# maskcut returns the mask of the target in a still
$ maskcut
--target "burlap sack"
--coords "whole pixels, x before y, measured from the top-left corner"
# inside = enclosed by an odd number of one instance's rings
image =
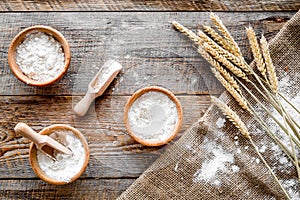
[[[211,106],[202,118],[188,129],[182,137],[174,144],[121,195],[118,199],[275,199],[285,199],[283,193],[266,168],[258,158],[249,142],[241,136],[235,127],[228,121],[222,127],[223,117],[215,106]],[[300,43],[300,11],[292,19],[288,21],[282,29],[270,43],[270,52],[280,80],[289,75],[290,92],[295,94],[299,91]],[[273,143],[253,120],[250,116],[242,112],[228,93],[226,92],[221,95],[220,99],[224,101],[240,114],[249,129],[254,141],[259,144],[264,141],[265,146],[260,146],[259,149],[284,185],[294,199],[300,199],[299,188],[296,178],[295,170],[292,165],[276,160],[278,157],[274,156],[274,148]],[[214,168],[219,165],[218,171]],[[222,160],[227,162],[220,164]]]

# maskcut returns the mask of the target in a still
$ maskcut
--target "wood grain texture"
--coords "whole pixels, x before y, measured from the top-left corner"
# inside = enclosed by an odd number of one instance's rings
[[[47,184],[40,180],[0,180],[0,199],[29,199],[40,200],[44,199],[48,200],[57,199],[89,199],[93,200],[98,199],[106,200],[111,199],[115,199],[124,191],[131,185],[134,179],[80,179],[68,185],[59,186],[55,186]]]
[[[96,100],[85,117],[79,117],[75,116],[72,110],[73,105],[79,100],[79,97],[53,96],[12,96],[10,97],[0,97],[0,110],[4,112],[0,117],[0,178],[31,178],[36,177],[32,171],[28,159],[28,155],[29,141],[21,136],[15,134],[13,130],[14,126],[19,122],[27,122],[35,131],[39,131],[47,126],[54,124],[62,123],[70,125],[76,128],[84,134],[89,144],[91,155],[90,161],[87,169],[83,176],[84,177],[100,178],[135,177],[139,176],[161,153],[165,151],[166,146],[152,148],[143,146],[134,141],[127,133],[123,120],[123,113],[125,104],[130,96],[106,96],[98,98]],[[210,97],[207,95],[195,95],[191,96],[177,96],[183,107],[183,124],[181,130],[176,139],[193,123],[199,119],[208,107],[210,103]]]
[[[184,1],[162,0],[119,0],[115,1],[111,0],[67,0],[63,1],[57,0],[44,1],[18,0],[4,0],[0,2],[0,11],[297,11],[300,7],[300,2],[297,0],[287,0],[283,1],[279,0],[263,0],[259,1],[251,0],[225,0],[221,1],[217,0],[209,0],[211,1],[203,0]]]
[[[4,12],[0,16],[0,95],[0,199],[115,199],[164,152],[168,150],[168,145],[160,147],[145,147],[135,142],[127,134],[123,121],[123,110],[126,102],[131,94],[142,87],[152,85],[163,86],[177,95],[183,106],[184,119],[181,131],[172,143],[176,141],[189,126],[200,118],[210,104],[209,94],[219,94],[224,90],[209,70],[209,65],[200,57],[187,39],[172,28],[171,21],[176,20],[194,31],[202,24],[209,24],[208,13],[204,12],[35,12]],[[28,156],[29,141],[15,134],[13,129],[17,122],[27,122],[36,132],[49,125],[60,123],[68,124],[80,130],[88,140],[91,152],[90,162],[85,172],[80,179],[69,185],[57,187],[45,183],[38,179],[29,165]],[[52,86],[40,88],[28,86],[18,80],[12,75],[7,62],[7,52],[10,42],[16,34],[24,28],[36,24],[49,25],[63,33],[71,45],[72,57],[70,69],[62,79]],[[177,10],[210,9],[207,2],[191,1],[187,2],[171,1],[49,1],[14,1],[0,1],[0,11],[32,10],[143,10]],[[272,38],[282,26],[295,12],[240,12],[230,13],[222,12],[217,14],[222,18],[241,46],[242,50],[248,61],[253,58],[247,49],[248,45],[244,28],[250,24],[256,29],[259,35],[263,31],[268,38]],[[105,61],[111,58],[115,59],[125,67],[102,97],[97,98],[85,117],[76,117],[71,109],[86,92],[87,85]],[[225,1],[210,1],[215,10],[269,9],[286,10],[294,10],[298,6],[294,1],[274,2],[270,5],[261,3]]]
[[[123,65],[123,69],[106,94],[123,95],[131,94],[142,87],[152,85],[158,85],[166,87],[176,94],[219,94],[224,90],[209,70],[209,66],[197,53],[190,42],[184,36],[173,29],[171,21],[176,20],[191,29],[196,31],[200,24],[210,24],[208,13],[196,12],[163,12],[153,13],[133,12],[96,13],[84,12],[80,13],[74,12],[60,13],[45,12],[47,13],[4,13],[0,15],[0,39],[0,86],[0,95],[83,95],[87,89],[87,85],[105,61],[111,58],[115,59]],[[24,28],[36,24],[50,25],[60,31],[70,43],[72,55],[71,64],[67,74],[57,83],[47,87],[39,88],[25,85],[13,76],[7,62],[7,51],[10,43],[14,36]],[[259,35],[262,31],[270,39],[295,12],[272,12],[268,13],[254,12],[242,12],[240,13],[218,13],[234,36],[240,45],[247,60],[251,60],[250,52],[246,50],[248,44],[244,28],[250,24],[254,26]]]

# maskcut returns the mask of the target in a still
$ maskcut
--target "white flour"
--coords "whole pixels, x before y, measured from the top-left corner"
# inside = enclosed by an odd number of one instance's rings
[[[132,105],[129,112],[128,116],[130,125],[132,129],[136,136],[149,141],[157,141],[164,140],[170,136],[174,129],[178,121],[178,115],[176,105],[168,96],[161,92],[156,92],[152,91],[144,94],[137,99]]]
[[[33,33],[26,36],[25,40],[17,47],[16,54],[16,62],[24,74],[30,78],[39,82],[44,82],[52,80],[60,74],[64,67],[64,54],[62,50],[61,44],[53,38],[53,37],[41,32]]]
[[[193,182],[200,182],[209,183],[213,185],[219,186],[221,184],[221,180],[219,177],[223,174],[238,173],[240,169],[238,166],[234,165],[234,155],[231,153],[227,152],[219,145],[214,141],[211,141],[206,138],[205,137],[203,144],[203,149],[208,152],[212,152],[211,153],[202,164],[201,168],[194,174]]]
[[[81,169],[84,163],[85,159],[85,150],[80,140],[70,131],[66,131],[66,138],[67,146],[71,149],[73,154],[71,155],[64,154],[59,152],[56,156],[56,161],[53,160],[46,155],[40,151],[37,151],[37,160],[41,168],[47,176],[58,181],[66,182],[70,182],[71,178],[73,178]]]

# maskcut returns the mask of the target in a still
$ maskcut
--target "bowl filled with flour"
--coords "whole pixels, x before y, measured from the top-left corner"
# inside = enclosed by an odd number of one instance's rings
[[[57,124],[44,128],[40,133],[40,134],[49,136],[59,142],[72,151],[72,154],[65,154],[54,150],[55,159],[52,158],[45,153],[37,149],[35,144],[33,143],[30,145],[29,156],[31,166],[36,175],[43,180],[51,184],[57,185],[61,185],[70,183],[74,181],[81,176],[81,175],[85,170],[87,166],[89,158],[89,149],[88,144],[81,132],[74,128],[67,125]]]
[[[71,56],[69,44],[63,35],[55,29],[48,26],[37,25],[37,26],[28,27],[15,36],[10,45],[8,52],[8,63],[14,75],[20,80],[29,85],[38,86],[45,86],[53,83],[60,79],[67,71],[70,63]]]
[[[142,144],[148,146],[158,146],[163,145],[167,143],[173,139],[179,131],[182,123],[182,108],[180,103],[173,93],[166,89],[161,87],[153,86],[143,88],[134,93],[127,102],[125,106],[124,119],[126,128],[129,134],[133,139]]]

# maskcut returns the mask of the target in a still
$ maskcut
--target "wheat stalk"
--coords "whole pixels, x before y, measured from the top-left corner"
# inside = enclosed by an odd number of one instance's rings
[[[261,73],[264,77],[266,73],[266,69],[263,57],[262,56],[259,44],[256,37],[255,33],[252,27],[248,27],[250,28],[246,28],[246,31],[250,45],[250,47],[252,51],[257,68]]]
[[[208,34],[212,39],[226,50],[230,52],[230,53],[234,53],[232,51],[232,49],[230,45],[227,41],[227,40],[222,37],[222,36],[209,26],[203,26],[204,32]]]
[[[284,193],[288,200],[290,198],[287,192],[280,182],[279,180],[271,168],[265,160],[259,151],[257,147],[253,141],[248,130],[246,126],[239,117],[236,112],[235,112],[229,107],[224,103],[218,99],[212,96],[211,99],[212,103],[214,103],[221,111],[226,117],[228,120],[232,122],[235,126],[241,133],[245,138],[249,140],[254,149],[257,154],[269,171]]]
[[[262,35],[260,42],[262,51],[266,66],[267,71],[267,75],[271,86],[271,88],[275,94],[277,94],[278,88],[278,80],[276,74],[274,65],[273,65],[269,51],[268,44],[266,38]]]
[[[242,57],[242,55],[241,51],[239,47],[227,29],[223,23],[218,16],[211,12],[210,15],[210,17],[212,21],[220,32],[222,33],[225,38],[231,46],[232,52],[235,56],[240,57]]]
[[[238,46],[235,47],[237,51],[233,51],[224,45],[224,39],[228,44],[232,45],[232,42],[236,44],[226,28],[218,17],[211,13],[211,17],[217,27],[224,37],[224,38],[208,26],[203,28],[211,37],[211,38],[201,31],[198,31],[198,36],[184,28],[178,26],[181,31],[199,45],[198,52],[213,66],[212,71],[216,77],[242,108],[248,110],[259,121],[263,124],[267,131],[271,132],[267,125],[263,123],[260,117],[257,117],[257,113],[255,111],[244,97],[237,88],[236,83],[241,86],[256,100],[263,105],[259,99],[250,90],[249,86],[244,86],[243,82],[240,80],[237,72],[230,74],[225,68],[229,69],[228,66],[232,67],[233,66],[245,73],[245,72],[251,75],[257,82],[258,86],[248,78],[248,80],[254,87],[267,101],[273,105],[276,110],[284,117],[286,128],[276,119],[268,109],[264,109],[267,113],[279,126],[285,133],[290,128],[299,140],[297,129],[295,123],[286,112],[283,108],[281,103],[273,93],[277,94],[278,82],[273,64],[270,55],[266,39],[263,36],[258,45],[258,43],[253,30],[247,30],[248,32],[253,31],[252,38],[248,36],[253,49],[256,53],[255,57],[258,63],[262,63],[265,65],[264,69],[260,66],[259,71],[264,75],[265,81],[248,65],[240,53]],[[226,116],[252,144],[260,158],[274,177],[289,200],[289,196],[272,170],[262,156],[253,142],[247,129],[237,114],[227,107],[218,102],[214,104],[218,105]],[[296,154],[286,150],[284,151],[295,165],[298,165]],[[300,144],[294,135],[290,135],[290,140],[300,147]],[[280,142],[274,137],[277,144],[284,150],[286,146],[280,146]],[[233,82],[228,77],[234,78],[237,82]],[[265,86],[270,85],[270,90]],[[293,153],[295,162],[291,156]],[[299,176],[300,167],[297,171]],[[280,112],[276,109],[281,108]],[[216,102],[213,98],[212,101]],[[260,86],[263,90],[262,92]]]

